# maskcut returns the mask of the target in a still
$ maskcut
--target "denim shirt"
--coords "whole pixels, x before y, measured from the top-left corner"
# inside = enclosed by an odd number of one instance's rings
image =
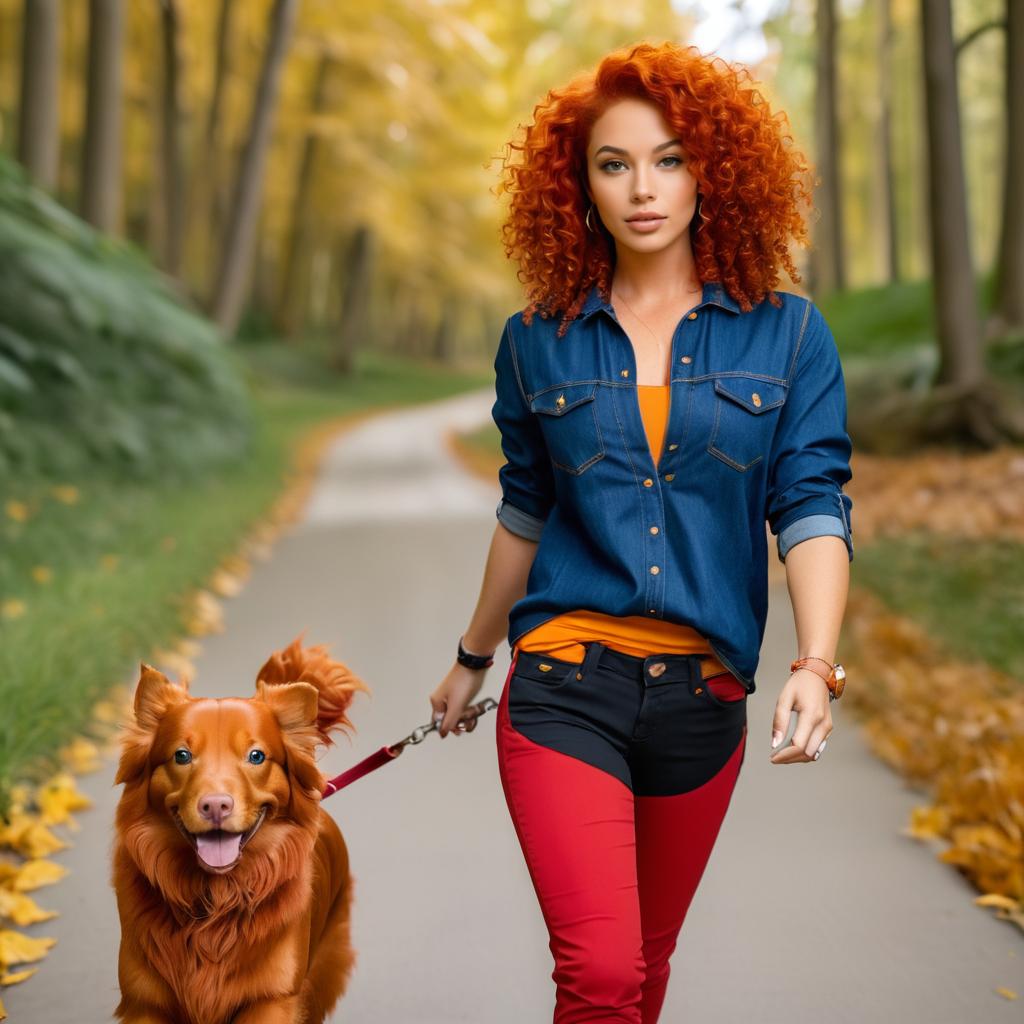
[[[491,414],[501,433],[505,464],[499,471],[498,520],[512,533],[539,542],[525,592],[509,612],[509,646],[531,629],[560,614],[583,608],[617,616],[646,616],[691,626],[704,635],[722,664],[753,694],[768,605],[766,521],[775,538],[780,561],[795,543],[821,534],[842,537],[852,561],[851,499],[841,490],[851,477],[844,378],[834,337],[817,307],[805,298],[779,290],[780,309],[765,300],[745,314],[719,282],[706,282],[701,301],[680,319],[672,339],[669,416],[660,460],[653,460],[637,399],[635,352],[611,305],[601,298],[595,285],[562,339],[555,336],[560,318],[535,316],[527,327],[520,311],[506,320],[495,359],[496,397]]]

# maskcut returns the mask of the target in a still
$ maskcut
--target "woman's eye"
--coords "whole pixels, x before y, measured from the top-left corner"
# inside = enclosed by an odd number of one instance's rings
[[[263,763],[265,759],[265,753],[257,748],[249,752],[248,758],[249,763],[257,765]]]
[[[623,161],[619,160],[611,160],[601,165],[601,169],[606,170],[615,165],[624,165]],[[676,161],[677,164],[682,164],[683,162],[681,158],[676,156],[665,156],[660,162],[667,160],[671,160]]]
[[[192,755],[190,751],[184,748],[176,749],[174,756],[175,763],[179,765],[188,765],[192,760]]]

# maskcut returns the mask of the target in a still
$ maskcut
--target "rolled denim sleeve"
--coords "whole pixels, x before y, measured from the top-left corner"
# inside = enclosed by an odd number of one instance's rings
[[[808,301],[801,328],[788,395],[782,409],[770,456],[765,515],[772,534],[776,535],[779,560],[784,562],[790,547],[814,536],[833,535],[844,539],[851,562],[854,552],[850,522],[852,501],[842,490],[852,475],[850,464],[852,445],[848,432],[845,384],[836,342],[822,314],[812,302]]]
[[[507,461],[498,474],[502,495],[496,509],[496,517],[509,531],[530,540],[538,541],[555,498],[553,473],[542,431],[525,397],[509,319],[505,324],[494,363],[496,400],[492,408],[492,417],[500,432],[502,451]]]

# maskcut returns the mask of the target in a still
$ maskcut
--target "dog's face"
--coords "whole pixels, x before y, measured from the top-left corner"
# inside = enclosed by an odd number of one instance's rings
[[[196,699],[152,668],[145,667],[136,692],[133,740],[125,744],[118,780],[136,785],[135,809],[166,834],[154,846],[188,843],[199,869],[215,874],[228,874],[246,858],[271,853],[297,824],[308,829],[310,809],[315,814],[321,779],[312,756],[316,741],[317,691],[310,683],[264,687],[261,683],[254,698]],[[145,812],[141,805],[141,785],[145,784]]]

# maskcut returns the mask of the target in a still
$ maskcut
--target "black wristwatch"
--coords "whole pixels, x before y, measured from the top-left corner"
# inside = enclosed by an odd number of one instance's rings
[[[493,653],[487,656],[469,654],[463,647],[461,636],[458,645],[458,650],[457,659],[458,663],[471,669],[481,669],[486,668],[492,665],[494,661]]]

